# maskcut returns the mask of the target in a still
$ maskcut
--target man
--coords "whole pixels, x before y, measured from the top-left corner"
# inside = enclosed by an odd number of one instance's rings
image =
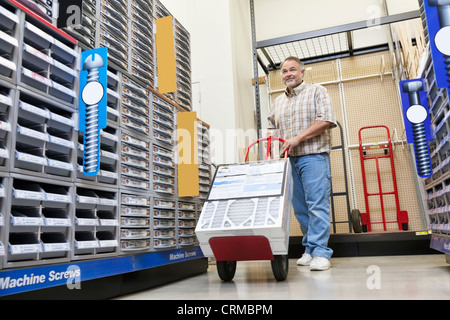
[[[305,248],[305,252],[297,262],[298,265],[309,265],[311,270],[326,270],[330,268],[330,259],[333,251],[327,247],[330,233],[330,204],[331,176],[329,160],[329,153],[331,149],[331,129],[336,127],[336,119],[327,90],[319,85],[306,84],[303,80],[305,70],[302,61],[295,57],[289,57],[281,64],[281,72],[286,91],[276,99],[268,118],[271,129],[277,129],[277,135],[286,140],[282,148],[282,154],[288,149],[292,168],[294,188],[292,201],[295,215],[300,225],[303,235],[302,243]]]

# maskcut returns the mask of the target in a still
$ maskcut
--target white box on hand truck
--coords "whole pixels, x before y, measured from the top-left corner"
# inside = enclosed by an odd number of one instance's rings
[[[216,258],[219,275],[223,280],[228,281],[232,279],[234,275],[236,261],[253,260],[272,260],[272,267],[274,275],[277,280],[285,280],[287,275],[289,234],[293,184],[291,176],[291,166],[288,158],[230,165],[220,165],[217,169],[208,197],[203,207],[196,229],[196,234],[204,255]]]

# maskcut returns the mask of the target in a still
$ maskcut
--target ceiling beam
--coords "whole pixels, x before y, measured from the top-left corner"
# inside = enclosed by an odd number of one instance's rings
[[[257,49],[298,41],[329,35],[357,30],[382,25],[394,23],[417,18],[420,18],[420,11],[416,10],[399,14],[391,15],[379,18],[379,22],[375,25],[373,24],[373,20],[366,20],[333,27],[316,30],[292,35],[275,38],[256,42]]]

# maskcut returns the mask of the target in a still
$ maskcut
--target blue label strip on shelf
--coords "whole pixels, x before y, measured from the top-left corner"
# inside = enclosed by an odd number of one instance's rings
[[[450,254],[450,239],[446,238],[441,238],[436,236],[432,236],[431,240],[430,245],[431,248],[444,253],[446,254]]]
[[[0,297],[15,294],[36,290],[44,289],[57,286],[66,285],[68,289],[80,289],[83,281],[91,280],[106,277],[137,271],[179,262],[202,258],[203,254],[198,246],[193,248],[179,249],[138,255],[86,261],[75,261],[71,263],[28,268],[13,270],[5,270],[0,272]]]
[[[183,261],[191,260],[204,257],[200,247],[189,247],[191,248],[180,249],[168,251],[154,252],[156,253],[139,255],[134,256],[135,270],[137,271],[160,266],[172,263]]]

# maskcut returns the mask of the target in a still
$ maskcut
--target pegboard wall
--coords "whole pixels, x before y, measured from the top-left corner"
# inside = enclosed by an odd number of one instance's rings
[[[377,125],[386,125],[389,129],[394,149],[393,153],[400,206],[400,210],[408,212],[409,222],[409,230],[423,230],[424,224],[420,208],[422,204],[415,190],[415,174],[411,167],[410,151],[405,139],[405,133],[400,102],[398,97],[397,84],[392,73],[392,63],[390,53],[386,51],[317,63],[307,64],[304,79],[308,83],[317,83],[326,87],[330,96],[337,119],[343,129],[342,138],[345,148],[346,173],[344,169],[344,161],[341,149],[331,151],[331,165],[333,193],[347,192],[351,208],[348,208],[345,196],[334,197],[334,220],[332,216],[332,233],[350,233],[349,211],[356,209],[366,212],[359,144],[358,132],[363,127]],[[285,87],[278,69],[269,73],[269,100],[271,105],[278,95],[283,94]],[[380,174],[383,191],[394,191],[391,166],[388,158],[380,160]],[[368,192],[373,192],[378,189],[375,161],[366,160],[364,164]],[[387,141],[387,131],[377,128],[364,130],[361,139],[364,143],[377,143]],[[394,196],[383,196],[386,221],[396,221],[396,206]],[[381,206],[379,197],[371,196],[369,200],[371,222],[381,221]],[[294,215],[291,215],[291,236],[301,235],[300,227]],[[333,146],[342,146],[339,128],[333,131]],[[387,231],[397,231],[398,227],[396,223],[387,223]],[[380,224],[373,224],[372,231],[382,231],[384,227]],[[345,177],[347,175],[348,192],[345,187]]]

